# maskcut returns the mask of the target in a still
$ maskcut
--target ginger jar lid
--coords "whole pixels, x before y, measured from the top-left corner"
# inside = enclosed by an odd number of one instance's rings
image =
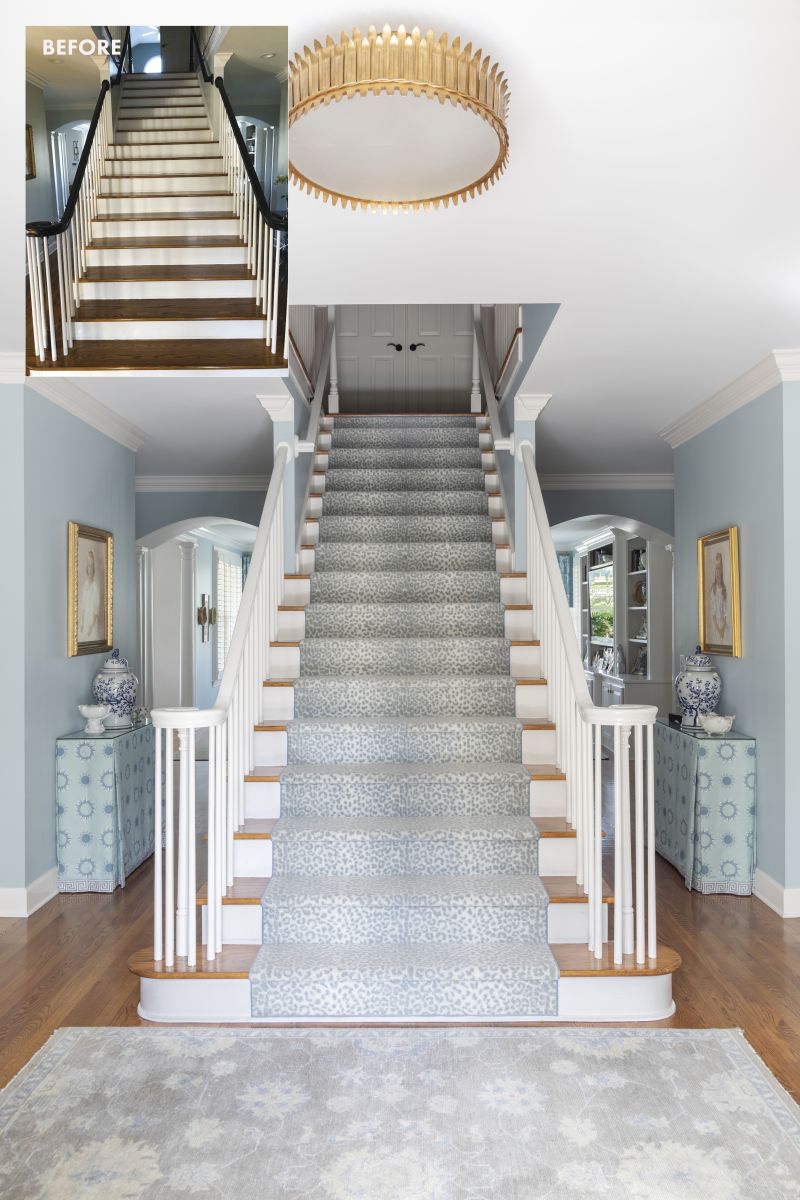
[[[687,666],[697,669],[710,669],[712,664],[710,656],[702,652],[700,645],[697,645],[693,654],[687,656],[685,661]]]
[[[120,652],[118,648],[114,648],[110,657],[104,662],[102,670],[107,671],[129,671],[129,666],[128,661],[121,657]]]

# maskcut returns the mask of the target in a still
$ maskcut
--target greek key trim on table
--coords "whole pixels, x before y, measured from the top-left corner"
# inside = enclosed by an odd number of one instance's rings
[[[682,873],[687,887],[706,893],[751,894],[755,861],[756,769],[756,742],[752,739],[736,733],[717,738],[688,733],[659,720],[655,725],[656,849]]]

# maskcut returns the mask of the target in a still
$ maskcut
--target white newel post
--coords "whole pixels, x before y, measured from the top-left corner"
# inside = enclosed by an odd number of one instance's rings
[[[333,415],[339,412],[338,371],[336,343],[335,316],[335,306],[328,306],[328,320],[332,328],[332,333],[330,355],[330,371],[328,401],[328,413]]]
[[[214,82],[218,77],[224,79],[226,66],[233,54],[232,52],[214,53],[211,67],[212,81],[209,87],[216,100],[210,103],[212,126],[215,137],[219,138],[221,130],[224,126],[221,109],[221,98]]]
[[[474,329],[473,334],[472,361],[472,378],[470,398],[470,413],[480,413],[482,408],[482,401],[480,385],[480,371],[477,333]],[[473,305],[474,326],[478,324],[481,319],[480,305]]]
[[[137,575],[137,620],[139,659],[139,678],[140,682],[139,703],[149,710],[153,704],[153,650],[152,627],[152,558],[149,548],[138,545],[136,549]]]
[[[180,556],[179,579],[179,599],[180,625],[179,648],[179,694],[181,707],[191,707],[195,702],[195,630],[196,626],[195,595],[196,542],[186,539],[178,539],[178,545]]]
[[[272,422],[273,448],[273,463],[280,447],[286,445],[288,452],[284,475],[283,502],[284,545],[284,570],[288,573],[296,572],[298,562],[296,529],[295,524],[295,442],[296,438],[294,404],[292,396],[288,394],[277,396],[257,396]]]
[[[514,527],[513,534],[514,560],[513,564],[514,570],[523,571],[527,569],[526,498],[528,488],[522,456],[522,446],[526,444],[530,445],[535,456],[535,430],[538,417],[550,399],[550,394],[526,394],[518,393],[514,398],[514,426],[513,431],[515,448],[514,487]]]
[[[110,71],[109,60],[107,56],[94,56],[92,60],[97,68],[101,82],[106,81],[110,82]],[[106,103],[103,108],[103,115],[102,119],[105,125],[105,134],[107,143],[112,140],[113,132],[113,125],[112,108],[111,104]]]

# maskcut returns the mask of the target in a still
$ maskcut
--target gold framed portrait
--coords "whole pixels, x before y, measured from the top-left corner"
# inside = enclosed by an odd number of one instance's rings
[[[739,575],[738,527],[730,527],[698,538],[697,548],[698,564],[699,640],[703,652],[736,657],[742,657]]]
[[[34,144],[33,130],[31,124],[26,124],[25,157],[26,155],[26,181],[36,177],[35,151]]]
[[[68,522],[68,656],[73,656],[111,651],[113,639],[113,536],[110,532],[72,522]]]

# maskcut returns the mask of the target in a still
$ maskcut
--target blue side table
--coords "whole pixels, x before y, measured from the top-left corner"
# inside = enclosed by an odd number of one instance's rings
[[[755,862],[756,740],[733,731],[721,738],[683,730],[660,718],[656,722],[654,735],[655,809],[656,847],[659,853],[682,873],[687,887],[705,893],[751,894]]]
[[[154,852],[154,767],[155,741],[153,725],[143,725],[135,728],[109,730],[99,735],[87,735],[82,732],[61,736],[56,742],[56,811],[59,890],[66,892],[110,892],[125,885],[125,878]]]

